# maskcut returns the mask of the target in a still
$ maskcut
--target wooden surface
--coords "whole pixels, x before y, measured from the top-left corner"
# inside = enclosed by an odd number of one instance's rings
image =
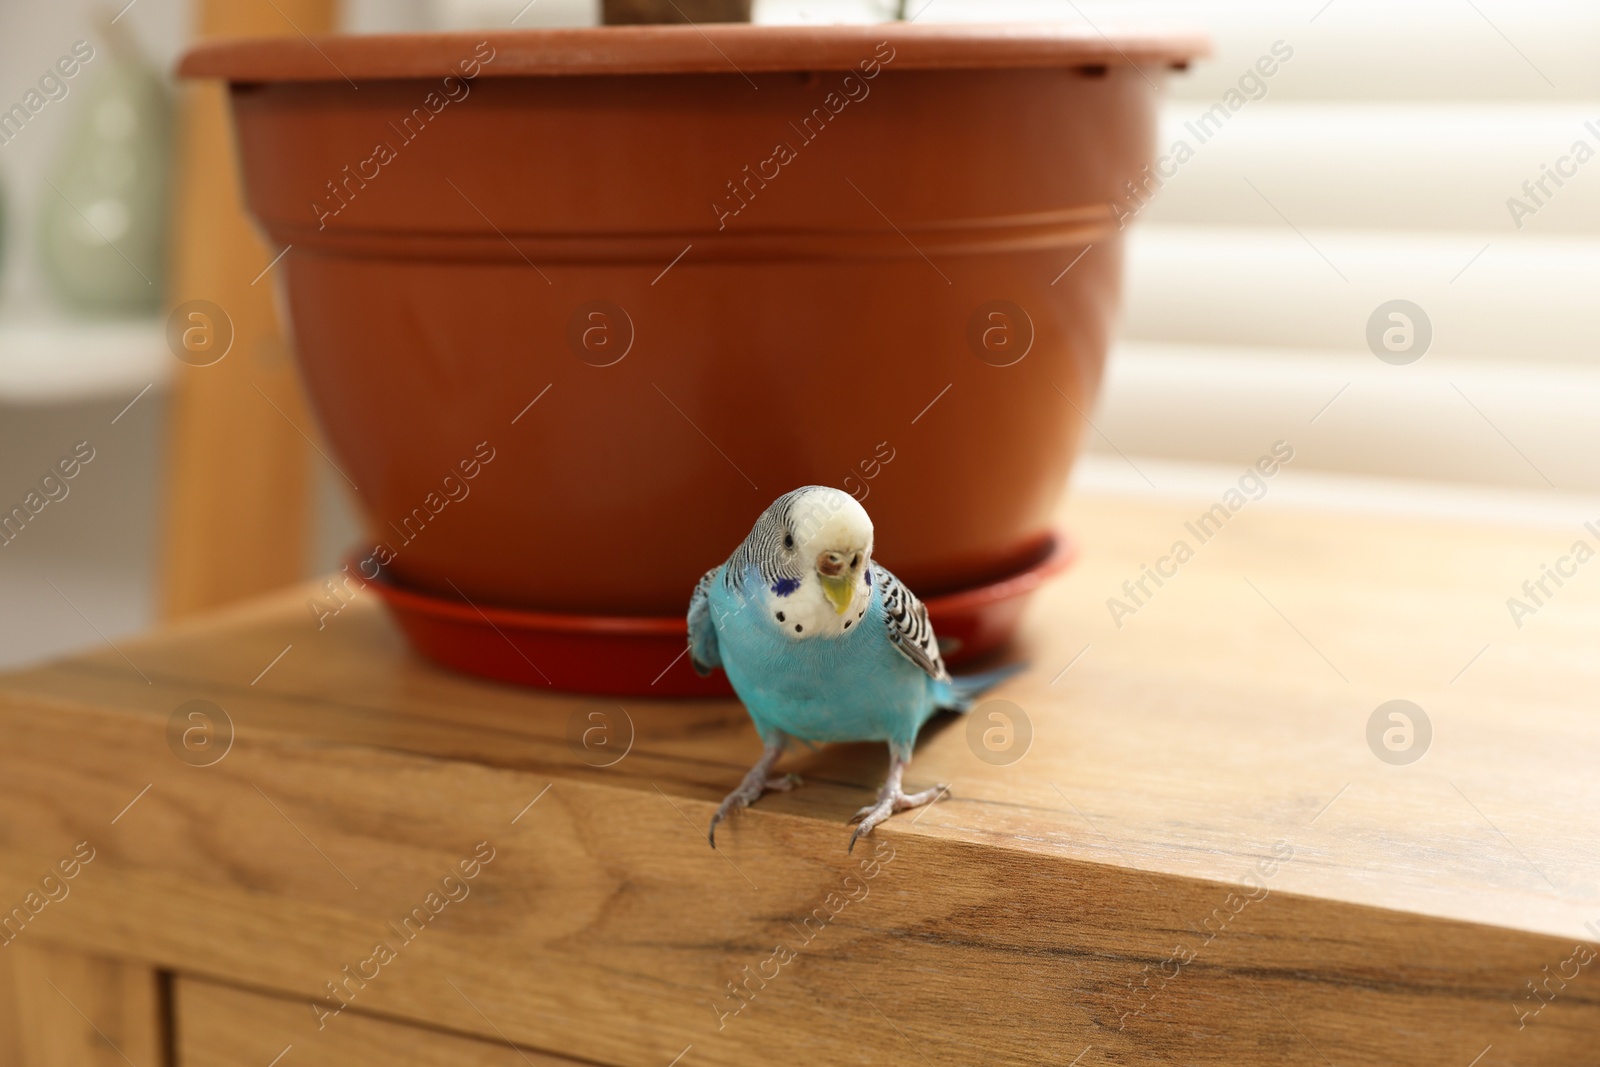
[[[161,983],[154,970],[136,963],[107,959],[48,945],[25,930],[0,950],[0,1062],[10,1067],[121,1067],[129,1062],[145,1067],[161,1064],[166,1056]],[[69,893],[61,902],[63,906],[72,899]]]
[[[505,1041],[484,1041],[360,1015],[341,1016],[340,1025],[318,1031],[315,1019],[302,1002],[193,979],[179,979],[175,984],[178,1062],[184,1067],[264,1067],[278,1057],[295,1067],[346,1067],[369,1064],[385,1067],[573,1067],[576,1061],[518,1048]]]
[[[140,672],[110,650],[5,678],[0,693],[0,892],[15,900],[31,872],[86,837],[101,850],[63,907],[41,914],[26,934],[294,998],[309,1006],[484,841],[495,857],[321,1032],[374,1013],[597,1062],[639,1066],[800,1062],[1315,1064],[1589,1063],[1600,1028],[1600,963],[1569,963],[1600,921],[1600,725],[1593,712],[1600,583],[1582,571],[1517,629],[1504,600],[1586,532],[1347,516],[1252,503],[1117,629],[1105,601],[1178,539],[1203,505],[1078,498],[1065,519],[1084,547],[1080,564],[1038,598],[1017,651],[1034,667],[992,696],[1016,703],[1032,723],[1032,748],[1009,767],[980,761],[960,720],[924,734],[907,785],[952,782],[952,796],[922,813],[897,816],[850,856],[844,819],[871,796],[884,771],[882,746],[830,746],[786,761],[807,783],[732,820],[712,852],[703,838],[710,812],[760,750],[736,703],[626,703],[638,735],[622,760],[603,769],[568,736],[590,710],[614,705],[498,687],[446,674],[412,657],[372,599],[359,600],[318,631],[304,589],[121,646]],[[176,759],[165,734],[173,709],[194,698],[217,702],[237,728],[224,758],[202,769]],[[1409,767],[1380,762],[1364,737],[1372,710],[1395,697],[1421,704],[1434,725],[1430,750]],[[747,981],[755,997],[735,1015],[725,995],[729,981]],[[1292,849],[1255,888],[1246,876]],[[782,966],[768,962],[780,941],[798,949]]]
[[[310,460],[319,461],[303,435],[318,436],[301,395],[274,302],[275,271],[265,271],[281,250],[265,245],[244,210],[225,89],[216,84],[184,86],[175,173],[173,260],[168,295],[169,307],[200,299],[218,306],[233,323],[233,347],[218,363],[203,367],[180,365],[173,379],[161,607],[166,618],[176,618],[296,582],[306,574],[310,528]],[[201,37],[290,36],[331,31],[336,6],[333,0],[205,0],[197,5]]]

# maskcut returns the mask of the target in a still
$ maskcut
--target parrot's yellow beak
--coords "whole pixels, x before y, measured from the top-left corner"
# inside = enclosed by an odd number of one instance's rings
[[[823,591],[838,615],[844,615],[852,605],[856,582],[856,572],[861,560],[861,552],[850,554],[826,550],[818,556],[816,568]]]
[[[853,598],[855,584],[853,575],[847,574],[840,577],[819,576],[824,593],[838,615],[843,615],[850,609]]]

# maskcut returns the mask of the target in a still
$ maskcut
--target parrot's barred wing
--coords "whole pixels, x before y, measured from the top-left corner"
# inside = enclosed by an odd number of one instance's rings
[[[944,664],[924,605],[897,577],[875,562],[876,578],[885,613],[885,623],[890,643],[903,655],[937,682],[950,679]]]
[[[710,591],[713,583],[722,568],[718,567],[707,572],[698,582],[692,596],[687,618],[688,628],[689,656],[692,666],[699,676],[708,676],[714,668],[722,666],[710,597]]]

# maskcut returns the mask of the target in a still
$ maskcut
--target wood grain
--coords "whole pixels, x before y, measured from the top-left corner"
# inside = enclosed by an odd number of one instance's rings
[[[204,981],[182,978],[175,983],[179,1062],[185,1067],[238,1067],[245,1064],[263,1067],[279,1058],[298,1067],[344,1067],[351,1064],[381,1064],[385,1067],[571,1067],[576,1061],[518,1048],[503,1041],[497,1043],[417,1027],[352,1012],[338,1027],[320,1029],[304,1003]]]
[[[233,347],[221,361],[207,367],[180,366],[173,382],[164,527],[162,610],[167,618],[176,618],[296,582],[307,573],[310,491],[307,437],[317,433],[303,401],[273,299],[275,278],[264,271],[280,250],[266,246],[245,212],[224,87],[218,84],[186,84],[181,102],[170,305],[203,299],[221,308],[233,323]],[[336,6],[333,0],[206,0],[198,5],[202,37],[291,36],[332,30]]]
[[[412,658],[373,602],[360,599],[318,631],[304,589],[122,646],[151,684],[111,651],[8,677],[0,686],[0,891],[16,895],[19,871],[86,837],[102,850],[59,915],[41,915],[39,934],[202,976],[274,990],[308,1005],[363,962],[481,841],[496,850],[492,861],[325,1024],[331,1031],[367,1011],[598,1062],[661,1066],[692,1044],[686,1063],[745,1063],[780,1052],[820,1062],[1147,1063],[1469,1064],[1582,1062],[1600,1029],[1600,967],[1569,962],[1600,920],[1600,784],[1591,767],[1600,729],[1586,703],[1600,679],[1594,646],[1600,589],[1574,579],[1519,629],[1508,620],[1504,600],[1580,532],[1353,517],[1252,505],[1117,628],[1104,601],[1169,547],[1199,506],[1079,498],[1066,517],[1085,548],[1081,564],[1039,598],[1018,651],[1035,665],[999,692],[1032,721],[1032,748],[1009,767],[980,761],[960,720],[923,736],[910,783],[952,782],[952,796],[924,813],[899,816],[850,856],[844,819],[876,788],[885,755],[873,746],[833,746],[789,759],[807,784],[734,819],[718,853],[702,837],[710,811],[760,749],[736,704],[627,702],[637,736],[621,763],[596,769],[568,734],[595,702],[489,685],[446,674]],[[1366,745],[1366,721],[1379,703],[1399,696],[1424,706],[1435,727],[1431,749],[1409,767],[1383,764]],[[237,729],[230,751],[212,767],[185,766],[167,746],[168,716],[196,697],[222,705]],[[894,855],[868,879],[860,865],[879,842]],[[735,1015],[729,981],[754,994]]]
[[[124,1067],[129,1061],[141,1067],[155,1067],[165,1061],[161,983],[155,971],[139,964],[103,958],[45,944],[24,934],[0,949],[0,1062],[12,1067]]]

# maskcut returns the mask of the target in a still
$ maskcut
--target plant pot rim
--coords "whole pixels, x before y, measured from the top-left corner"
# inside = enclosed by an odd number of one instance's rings
[[[874,50],[883,41],[893,48],[893,69],[932,70],[1077,67],[1122,65],[1181,66],[1210,52],[1208,34],[1195,27],[1143,21],[1136,24],[1103,27],[1045,22],[1001,24],[926,24],[898,23],[814,26],[732,24],[623,26],[437,33],[219,39],[198,44],[181,58],[176,72],[186,78],[217,78],[243,83],[384,80],[461,76],[460,66],[483,41],[493,48],[493,61],[481,64],[478,77],[617,75],[622,74],[735,74],[848,70],[874,58]]]
[[[387,574],[368,580],[417,651],[433,661],[468,674],[528,686],[552,686],[560,691],[607,696],[708,698],[734,696],[723,672],[698,677],[685,661],[687,626],[684,612],[670,616],[600,616],[544,612],[482,604],[404,587]],[[1048,534],[1029,563],[1007,575],[925,601],[936,626],[946,627],[941,644],[954,637],[944,655],[951,665],[990,653],[1010,636],[1023,602],[1044,582],[1067,567],[1076,559],[1076,544],[1058,529]]]
[[[481,623],[524,631],[593,635],[686,637],[688,598],[683,614],[667,616],[584,615],[544,611],[459,600],[408,587],[386,572],[367,580],[387,603],[436,618],[475,625]],[[924,598],[925,605],[935,614],[955,614],[978,611],[994,603],[1027,595],[1071,565],[1078,556],[1077,544],[1062,530],[1052,530],[1038,545],[1028,563],[1016,571],[977,585]],[[359,559],[352,556],[346,567],[358,567]]]

